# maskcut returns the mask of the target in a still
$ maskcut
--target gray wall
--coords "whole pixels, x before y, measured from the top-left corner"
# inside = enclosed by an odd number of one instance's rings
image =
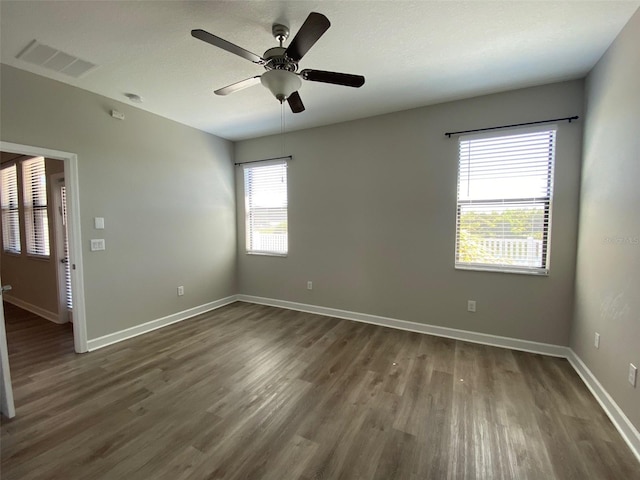
[[[5,299],[10,298],[25,302],[48,312],[55,317],[59,315],[58,306],[57,274],[55,222],[50,220],[49,225],[50,250],[51,254],[49,258],[35,258],[26,253],[26,234],[23,208],[21,204],[20,209],[20,234],[22,250],[20,254],[5,253],[3,248],[0,254],[0,275],[3,284],[12,286],[12,290],[4,295]],[[46,158],[45,165],[47,184],[47,205],[48,215],[50,219],[54,218],[54,205],[51,185],[49,181],[51,175],[63,172],[63,161]],[[18,178],[22,178],[20,163],[18,170]],[[19,186],[19,190],[23,184],[21,180]],[[18,194],[21,198],[22,192]],[[0,224],[0,233],[2,228]]]
[[[640,177],[640,56],[637,49],[640,44],[640,10],[632,18],[587,79],[587,120],[585,125],[575,312],[571,341],[571,346],[636,427],[640,430],[640,385],[634,389],[627,381],[629,362],[640,368],[640,189],[638,185]],[[601,335],[600,349],[596,350],[593,345],[594,334],[597,330]]]
[[[443,132],[583,114],[583,81],[573,81],[454,102],[287,134],[285,152],[294,156],[289,166],[289,254],[286,258],[246,255],[242,169],[236,169],[239,285],[239,293],[347,310],[460,329],[567,346],[573,305],[582,128],[581,122],[559,124],[551,254],[551,272],[549,277],[453,270],[454,254],[457,165],[457,140],[444,137]],[[258,160],[282,154],[280,136],[271,136],[236,143],[236,161]],[[477,300],[477,314],[466,311],[467,299]],[[307,279],[315,282],[313,291],[306,290]]]
[[[236,293],[236,264],[235,201],[232,160],[233,146],[230,142],[109,99],[32,74],[2,64],[1,75],[1,140],[10,142],[72,152],[78,154],[87,323],[88,339],[95,338],[222,298]],[[103,252],[89,252],[90,238],[105,238],[107,250]],[[95,216],[105,217],[106,230],[97,231],[92,227]],[[114,108],[126,113],[126,121],[112,119],[108,113]],[[184,285],[187,294],[177,298],[177,285]]]

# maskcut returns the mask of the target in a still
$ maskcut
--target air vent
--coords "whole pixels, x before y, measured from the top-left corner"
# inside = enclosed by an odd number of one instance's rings
[[[54,71],[59,72],[74,78],[79,78],[97,66],[93,63],[86,61],[46,45],[40,43],[34,39],[16,58]]]

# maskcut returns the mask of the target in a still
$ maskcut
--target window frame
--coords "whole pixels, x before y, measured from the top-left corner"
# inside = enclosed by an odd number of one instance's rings
[[[248,255],[255,255],[281,257],[288,257],[288,161],[292,157],[280,157],[267,160],[250,162],[241,165],[243,169],[243,179],[245,203],[245,253]],[[253,194],[254,188],[249,184],[253,181],[252,174],[261,168],[281,166],[284,177],[284,205],[273,207],[258,207],[253,205]],[[284,235],[284,249],[270,248],[256,248],[254,244],[259,243],[254,236],[255,232],[254,223],[256,219],[255,211],[260,208],[265,209],[271,208],[274,209],[284,209],[284,229],[279,233],[274,233],[274,235]]]
[[[469,270],[544,276],[548,276],[550,271],[550,253],[553,201],[553,191],[556,157],[558,126],[553,124],[541,125],[543,126],[514,128],[471,135],[466,135],[458,137],[458,158],[456,204],[456,219],[454,268],[458,270]],[[461,200],[460,192],[463,160],[462,155],[462,142],[472,142],[476,140],[496,139],[504,137],[549,132],[550,147],[546,164],[546,194],[531,197],[525,196],[518,198],[512,197],[480,198]],[[464,261],[460,260],[461,228],[461,218],[464,205],[490,206],[500,204],[507,206],[533,207],[537,205],[542,207],[542,231],[540,249],[540,266],[527,266],[502,263],[489,263]],[[504,242],[506,237],[496,237]],[[467,174],[467,182],[471,181]]]

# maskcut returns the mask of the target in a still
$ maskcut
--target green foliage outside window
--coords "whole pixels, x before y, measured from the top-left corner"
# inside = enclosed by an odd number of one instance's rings
[[[495,251],[487,247],[486,239],[501,239],[524,240],[531,238],[535,240],[542,240],[544,228],[544,210],[540,208],[521,208],[519,209],[508,209],[501,211],[484,212],[480,211],[467,211],[460,214],[458,254],[458,261],[469,263],[504,264],[513,264],[512,259],[499,257]]]

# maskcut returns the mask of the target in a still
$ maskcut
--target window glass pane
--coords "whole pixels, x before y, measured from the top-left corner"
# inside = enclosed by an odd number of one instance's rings
[[[541,267],[543,263],[543,251],[542,246],[546,221],[546,203],[526,205],[487,204],[481,205],[460,205],[458,252],[458,262],[511,266],[532,267]]]

